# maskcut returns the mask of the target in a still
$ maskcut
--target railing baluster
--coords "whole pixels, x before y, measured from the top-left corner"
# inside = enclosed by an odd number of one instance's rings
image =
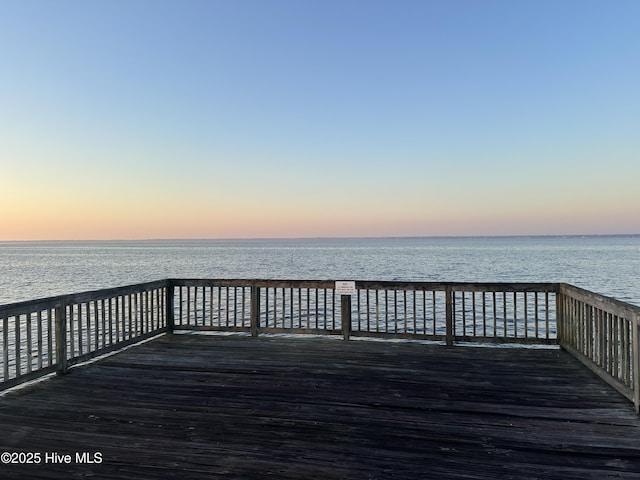
[[[231,289],[233,287],[227,286],[225,289],[225,319],[227,327],[231,327],[234,326],[232,322],[232,318],[231,311],[232,310],[231,305],[232,298]],[[267,297],[266,299],[268,305],[268,290],[266,293]]]
[[[393,333],[398,333],[398,308],[397,299],[398,291],[394,289],[393,291],[394,311],[393,321],[394,325],[394,329]]]
[[[418,291],[413,289],[412,294],[413,310],[412,314],[413,322],[413,332],[411,332],[415,334],[418,333],[417,324],[417,300],[416,298]]]
[[[389,333],[389,302],[388,297],[389,291],[385,289],[384,291],[385,295],[385,333]]]
[[[310,292],[309,288],[306,288],[306,310],[307,328],[310,329],[312,324],[311,323],[310,301]]]
[[[316,324],[316,328],[318,328],[318,289],[316,288],[314,288],[315,299],[316,301],[315,306]],[[321,328],[325,328],[324,326]]]
[[[496,297],[496,293],[494,290],[492,293],[492,304],[493,326],[493,336],[495,339],[498,335],[497,334],[497,312]]]
[[[508,337],[508,322],[507,317],[508,319],[507,310],[508,310],[507,305],[507,292],[503,290],[502,294],[503,310],[503,335],[505,338]]]
[[[185,324],[187,325],[191,325],[191,287],[187,285],[186,290],[186,320]]]
[[[44,367],[51,367],[55,361],[53,359],[54,353],[53,349],[54,329],[53,311],[50,307],[45,310],[46,314],[46,322],[44,326],[46,330],[46,352],[47,358]]]
[[[142,297],[142,303],[144,310],[144,319],[146,331],[144,332],[147,333],[152,330],[152,297],[151,292],[145,290],[145,291],[141,293]],[[195,295],[194,297],[194,324],[197,324],[197,305],[195,302]],[[197,289],[198,288],[194,288],[194,296]]]
[[[486,292],[482,290],[482,318],[483,332],[483,336],[486,337],[487,335],[487,325],[486,304]]]
[[[291,287],[287,290],[289,290],[289,324],[291,328],[295,328],[294,313],[294,291],[293,287]],[[334,317],[334,323],[335,321],[335,315]]]
[[[246,308],[247,298],[246,293],[248,288],[243,286],[241,290],[242,294],[242,325],[245,326],[250,326],[250,322],[251,321],[247,322]]]
[[[31,374],[32,368],[32,360],[33,356],[32,341],[32,312],[28,312],[26,315],[26,320],[25,324],[26,330],[26,372]]]
[[[460,291],[461,298],[462,322],[462,335],[465,336],[467,335],[469,329],[467,323],[466,291]],[[472,320],[471,318],[472,323],[471,327],[472,335],[475,336],[475,331],[476,327],[475,325],[476,321],[475,304],[475,292],[471,292],[471,306],[472,310],[471,314]]]
[[[623,320],[623,328],[621,338],[621,361],[622,371],[621,373],[623,382],[627,385],[631,387],[630,372],[631,363],[630,360],[630,322],[626,320]]]
[[[636,413],[640,414],[640,324],[640,314],[636,313],[632,313],[631,318],[631,334],[632,336],[630,344],[630,349],[632,377],[633,401]]]
[[[42,317],[42,310],[37,310],[37,340],[38,348],[37,357],[38,355],[37,364],[37,368],[42,370],[43,366],[43,340]]]
[[[329,329],[329,320],[327,310],[327,288],[323,289],[323,301],[324,321],[327,329]],[[331,327],[331,331],[335,329],[335,327],[332,323]],[[284,296],[284,289],[283,291],[283,298]],[[283,310],[284,312],[284,307]]]
[[[436,304],[436,292],[434,289],[432,292],[432,306],[433,326],[433,334],[436,335],[437,333],[437,317],[436,313],[437,309]]]
[[[2,347],[3,369],[3,382],[9,381],[9,321],[8,317],[2,317]]]
[[[16,360],[15,365],[16,377],[19,377],[21,374],[21,315],[15,315],[15,325],[14,329],[15,339],[14,347]]]
[[[550,308],[549,297],[549,292],[545,292],[545,339],[549,339],[550,337],[549,312]],[[557,303],[557,298],[556,301]]]
[[[86,332],[89,330],[86,328],[86,324],[83,328],[82,319],[83,318],[82,311],[82,303],[79,303],[76,305],[77,309],[77,314],[78,336],[78,354],[82,356],[85,352],[85,342]]]
[[[471,292],[472,308],[472,335],[475,337],[477,334],[477,314],[476,295],[476,291]],[[466,325],[464,315],[463,318],[463,331],[466,335]],[[464,310],[464,296],[463,298],[463,312]]]
[[[222,326],[223,325],[222,316],[222,287],[218,285],[217,292],[217,322],[218,326]]]
[[[421,290],[422,298],[422,327],[421,327],[424,335],[428,335],[427,328],[427,311],[426,292],[425,290]],[[435,335],[435,331],[433,331],[432,334]]]

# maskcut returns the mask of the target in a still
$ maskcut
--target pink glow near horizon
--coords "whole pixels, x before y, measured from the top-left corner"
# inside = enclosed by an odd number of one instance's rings
[[[575,3],[498,0],[494,2],[296,2],[159,2],[142,0],[135,2],[38,2],[7,2],[0,16],[0,44],[8,46],[0,71],[0,240],[500,235],[640,233],[640,89],[636,45],[640,44],[640,1],[592,2],[577,9]]]

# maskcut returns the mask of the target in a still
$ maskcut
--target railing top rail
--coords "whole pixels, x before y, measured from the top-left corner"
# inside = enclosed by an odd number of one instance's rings
[[[560,286],[560,293],[561,293],[585,302],[603,310],[609,311],[611,313],[624,316],[631,314],[640,315],[640,307],[623,301],[588,290],[563,282]]]
[[[420,281],[389,281],[367,280],[355,280],[356,289],[390,289],[427,290],[444,291],[448,289],[459,291],[475,291],[520,292],[524,291],[557,293],[560,287],[560,283],[540,282],[444,282]],[[250,286],[275,288],[334,288],[336,280],[280,279],[170,279],[171,284],[177,286],[212,286],[233,287]]]
[[[276,279],[185,279],[169,279],[170,284],[174,286],[190,286],[207,287],[211,286],[216,287],[249,287],[274,288],[324,288],[329,289],[335,287],[335,281],[331,280]]]
[[[81,303],[109,298],[120,295],[125,295],[142,291],[168,286],[168,280],[160,280],[155,281],[110,288],[61,295],[3,305],[0,305],[0,317],[6,317],[21,314],[27,311],[34,311],[57,308],[65,304],[74,304]]]
[[[381,289],[390,288],[426,290],[444,291],[448,289],[455,291],[471,291],[486,292],[490,291],[501,292],[542,292],[557,293],[560,287],[560,283],[555,283],[541,282],[537,283],[531,282],[436,282],[414,281],[356,281],[356,288]]]
[[[19,302],[0,306],[0,317],[10,316],[27,311],[33,311],[56,308],[65,303],[80,303],[104,299],[120,295],[125,295],[147,289],[158,288],[171,285],[176,286],[248,287],[273,288],[309,288],[332,289],[335,285],[335,280],[281,279],[167,279],[124,286],[61,295]],[[558,293],[561,284],[557,283],[469,282],[392,281],[381,281],[355,280],[357,289],[393,289],[443,291],[450,289],[455,291],[502,292],[545,292]],[[615,303],[625,306],[629,304],[602,296],[598,296]],[[576,291],[589,292],[570,285]]]
[[[60,295],[51,297],[25,301],[2,305],[0,305],[0,318],[8,317],[23,313],[27,311],[35,311],[49,309],[54,309],[62,305],[67,295]]]

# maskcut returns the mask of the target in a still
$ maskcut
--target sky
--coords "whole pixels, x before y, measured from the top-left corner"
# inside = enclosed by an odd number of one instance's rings
[[[214,238],[592,234],[640,233],[640,2],[636,0],[37,0],[0,0],[0,240]]]

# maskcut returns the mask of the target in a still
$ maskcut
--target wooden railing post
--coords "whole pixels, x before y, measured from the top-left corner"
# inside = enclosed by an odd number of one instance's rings
[[[560,291],[556,293],[556,340],[561,349],[565,340],[565,329],[564,300],[564,294],[562,291],[562,287],[560,287]]]
[[[351,328],[351,319],[352,315],[351,308],[351,295],[341,295],[341,314],[342,330],[343,338],[346,342],[350,340]]]
[[[640,320],[640,315],[636,313],[631,314],[632,330],[631,348],[632,352],[632,371],[633,393],[633,400],[636,413],[640,414],[640,328],[639,324]]]
[[[175,326],[175,320],[174,297],[174,291],[175,289],[172,281],[168,280],[166,288],[166,315],[167,329],[168,333],[173,333]]]
[[[260,306],[260,288],[256,286],[251,286],[250,299],[250,326],[251,336],[256,337],[259,335]]]
[[[446,346],[453,346],[454,332],[454,319],[453,296],[453,291],[451,287],[446,287],[445,292],[446,332]]]
[[[64,301],[61,305],[55,308],[55,323],[56,345],[56,360],[59,365],[58,374],[66,374],[68,369],[67,352],[67,327],[66,304]]]

